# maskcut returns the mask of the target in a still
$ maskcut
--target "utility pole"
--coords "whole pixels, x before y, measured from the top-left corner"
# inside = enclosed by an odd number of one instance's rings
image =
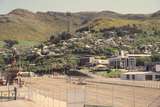
[[[71,29],[70,28],[71,23],[70,22],[71,13],[69,12],[66,13],[67,19],[67,31],[69,34]]]

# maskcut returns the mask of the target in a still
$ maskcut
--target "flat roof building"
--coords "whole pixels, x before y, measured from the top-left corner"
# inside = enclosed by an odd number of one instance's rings
[[[139,81],[150,80],[160,80],[160,73],[154,72],[126,72],[128,73],[124,73],[121,75],[121,79],[124,80],[135,80]]]

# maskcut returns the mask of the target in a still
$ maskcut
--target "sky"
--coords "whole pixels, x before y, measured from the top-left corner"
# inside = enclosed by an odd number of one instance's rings
[[[0,0],[0,14],[5,14],[9,12],[14,9],[18,8],[27,9],[34,12],[41,11],[45,12],[48,11],[68,12],[72,12],[87,11],[102,11],[106,10],[113,11],[120,13],[126,14],[131,13],[144,13],[144,14],[156,12],[156,11],[160,10],[160,0]]]

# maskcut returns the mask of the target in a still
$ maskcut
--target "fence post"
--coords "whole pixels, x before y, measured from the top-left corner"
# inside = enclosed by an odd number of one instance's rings
[[[14,93],[15,91],[14,100],[18,99],[17,98],[17,89],[18,88],[14,87]]]
[[[2,90],[1,92],[1,102],[2,100]]]
[[[10,99],[10,90],[8,90],[8,102]]]

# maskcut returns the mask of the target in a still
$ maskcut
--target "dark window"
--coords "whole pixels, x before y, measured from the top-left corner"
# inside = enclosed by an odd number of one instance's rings
[[[132,80],[135,80],[135,75],[132,75]]]
[[[130,79],[130,75],[126,75],[126,79],[129,80]]]
[[[155,79],[158,80],[160,80],[160,75],[155,75]]]
[[[152,75],[146,75],[145,78],[147,80],[152,80],[153,79]]]

